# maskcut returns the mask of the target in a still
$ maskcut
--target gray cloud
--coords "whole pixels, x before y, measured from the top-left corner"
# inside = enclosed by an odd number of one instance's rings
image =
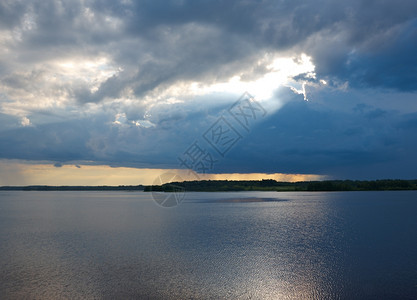
[[[282,89],[277,96],[289,98],[287,104],[275,114],[270,115],[267,120],[251,128],[249,133],[223,158],[217,155],[213,172],[272,172],[325,174],[340,178],[378,178],[391,177],[412,178],[417,164],[412,158],[417,147],[416,140],[410,137],[414,136],[417,122],[417,115],[381,109],[360,102],[348,110],[338,111],[319,104],[312,104],[303,100],[301,95],[294,95],[290,89]],[[201,139],[202,135],[221,114],[222,109],[227,107],[221,106],[206,112],[197,109],[192,102],[169,112],[162,109],[155,112],[155,127],[148,128],[138,127],[131,123],[117,125],[111,123],[111,114],[98,116],[94,119],[75,120],[38,126],[38,128],[28,127],[0,132],[0,156],[5,158],[39,160],[43,161],[52,160],[58,165],[79,161],[87,161],[114,166],[175,168],[179,167],[178,159],[195,140],[203,141],[200,145],[215,154],[213,149]]]
[[[81,103],[102,101],[106,94],[115,98],[125,87],[133,87],[136,94],[141,96],[161,85],[168,84],[183,79],[213,77],[220,76],[224,66],[238,61],[243,65],[257,53],[264,51],[299,51],[312,55],[319,75],[350,81],[355,84],[413,90],[414,70],[409,68],[410,63],[416,64],[410,54],[414,52],[415,18],[417,7],[415,1],[405,1],[400,5],[396,2],[373,3],[366,1],[335,2],[325,1],[141,1],[118,3],[111,1],[94,1],[83,6],[82,2],[39,1],[31,5],[23,4],[3,5],[4,18],[10,26],[20,29],[21,41],[9,47],[19,54],[19,61],[26,64],[57,58],[105,54],[126,71],[101,84],[100,91],[92,96],[76,87],[74,93]],[[225,77],[238,70],[234,69],[226,72]]]
[[[176,167],[177,157],[194,138],[215,120],[218,113],[229,105],[235,95],[208,93],[193,97],[167,92],[188,81],[210,84],[229,80],[233,75],[240,75],[244,81],[260,78],[267,70],[268,61],[258,62],[267,54],[297,57],[303,52],[312,57],[317,77],[313,79],[304,74],[293,78],[300,82],[308,82],[313,101],[306,103],[289,90],[281,90],[271,101],[288,103],[283,109],[274,113],[264,125],[253,131],[245,144],[235,148],[233,154],[219,167],[219,171],[312,172],[337,175],[384,174],[384,168],[396,164],[397,174],[401,174],[401,166],[408,166],[403,158],[412,153],[417,146],[407,138],[413,133],[415,116],[403,114],[417,90],[417,25],[417,2],[413,1],[319,1],[119,1],[100,0],[96,1],[17,1],[0,3],[0,109],[0,158],[38,160],[47,160],[59,163],[84,160],[113,165]],[[393,101],[389,108],[376,100],[370,91],[391,91],[383,95]],[[327,90],[317,87],[321,78],[329,83]],[[339,89],[345,82],[345,95]],[[354,174],[353,165],[362,173]],[[115,123],[118,114],[123,122]]]

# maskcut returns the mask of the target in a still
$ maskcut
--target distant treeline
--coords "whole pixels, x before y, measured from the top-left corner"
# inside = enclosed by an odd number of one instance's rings
[[[25,186],[6,186],[0,187],[0,190],[7,191],[144,191],[148,192],[155,191],[167,192],[182,191],[203,191],[207,192],[222,191],[362,191],[395,190],[417,190],[417,180],[390,180],[385,180],[366,181],[350,180],[307,181],[297,182],[280,182],[273,180],[249,181],[208,180],[196,181],[174,182],[161,185],[145,186],[141,185],[133,186],[50,186],[43,185]]]
[[[13,191],[144,191],[144,185],[132,186],[75,186],[53,186],[37,185],[35,186],[6,186],[0,187],[0,190]]]
[[[377,180],[373,181],[343,180],[314,181],[292,182],[280,182],[273,180],[249,181],[208,180],[190,181],[168,183],[161,185],[145,186],[144,191],[148,192],[152,191],[171,192],[183,190],[190,191],[203,191],[207,192],[216,191],[371,191],[394,190],[417,190],[417,180]]]

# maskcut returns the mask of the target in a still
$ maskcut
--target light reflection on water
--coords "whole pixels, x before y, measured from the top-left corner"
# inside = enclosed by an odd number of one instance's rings
[[[107,298],[206,299],[210,298],[257,299],[346,299],[416,298],[417,294],[417,222],[415,216],[417,205],[417,192],[297,193],[252,192],[238,193],[188,193],[181,206],[165,210],[155,204],[148,193],[92,192],[0,192],[0,298],[10,299],[23,298]]]

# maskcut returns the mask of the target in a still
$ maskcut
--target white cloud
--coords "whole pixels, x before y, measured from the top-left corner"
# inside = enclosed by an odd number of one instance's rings
[[[278,53],[274,55],[266,55],[258,61],[259,65],[263,64],[266,65],[266,72],[258,78],[253,80],[244,80],[240,75],[235,75],[225,82],[220,82],[208,85],[200,82],[192,82],[190,90],[195,94],[200,95],[208,93],[220,92],[238,94],[247,91],[256,98],[260,100],[270,99],[273,95],[274,91],[281,86],[291,86],[293,83],[291,79],[293,77],[302,74],[307,74],[312,77],[315,76],[314,71],[315,67],[311,60],[311,58],[304,54],[298,57],[280,57]],[[268,58],[270,62],[267,61]]]
[[[133,123],[135,126],[142,127],[146,128],[155,127],[155,124],[148,120],[136,120],[138,121],[133,121]]]
[[[24,126],[30,126],[31,124],[30,120],[26,117],[22,117],[21,120],[21,125]]]

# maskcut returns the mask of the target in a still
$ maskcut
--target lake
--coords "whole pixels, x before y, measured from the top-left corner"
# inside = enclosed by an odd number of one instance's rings
[[[1,192],[0,193],[0,299],[58,299],[62,298],[105,299],[123,298],[148,299],[417,299],[417,191],[377,192],[267,192],[187,193],[182,205],[172,208],[162,208],[153,201],[150,193],[133,192]]]

